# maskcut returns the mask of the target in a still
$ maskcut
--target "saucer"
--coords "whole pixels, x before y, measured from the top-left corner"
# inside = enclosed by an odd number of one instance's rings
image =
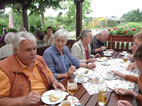
[[[105,53],[104,56],[112,56],[112,54],[110,53]]]

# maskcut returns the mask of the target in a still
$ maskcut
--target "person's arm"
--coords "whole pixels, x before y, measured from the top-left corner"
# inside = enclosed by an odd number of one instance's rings
[[[127,80],[131,82],[137,83],[138,79],[138,76],[131,75],[127,75],[118,71],[113,70],[112,73],[113,71],[115,75],[118,76],[123,79]]]
[[[39,93],[35,92],[31,92],[27,95],[22,97],[13,98],[7,97],[1,97],[0,100],[0,106],[27,106],[36,104],[40,101],[40,97],[41,98]]]
[[[138,76],[130,75],[125,75],[124,79],[129,81],[132,82],[137,83],[138,79]]]
[[[95,51],[95,53],[97,53],[105,50],[107,48],[104,46],[99,47],[101,48],[96,48]]]
[[[96,68],[96,65],[93,63],[90,64],[80,63],[80,65],[78,66],[91,69]]]
[[[71,50],[72,55],[77,58],[80,62],[86,63],[87,62],[85,58],[84,60],[82,56],[84,55],[82,55],[83,53],[82,54],[83,50],[82,52],[81,49],[78,44],[75,43],[72,47]]]
[[[9,79],[6,75],[1,69],[0,71],[0,77],[1,75],[0,80],[0,106],[23,106],[27,105],[36,104],[40,101],[40,94],[35,92],[32,92],[25,96],[21,97],[13,98],[9,97],[10,93],[10,89],[11,87]]]

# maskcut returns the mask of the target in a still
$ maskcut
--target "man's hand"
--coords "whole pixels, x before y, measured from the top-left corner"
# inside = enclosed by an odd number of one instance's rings
[[[22,99],[22,103],[24,106],[27,105],[37,104],[40,100],[40,98],[41,98],[39,93],[37,92],[30,92],[29,94],[23,97],[22,97],[21,101]]]
[[[91,69],[96,68],[96,64],[92,63],[88,64],[87,63],[87,68]]]
[[[90,60],[89,58],[87,62],[90,63],[88,62],[92,63],[96,61],[96,58],[90,58]]]
[[[125,74],[121,73],[122,72],[112,70],[113,73],[117,76],[118,76],[123,79],[125,78]]]
[[[76,67],[74,66],[70,66],[69,70],[68,71],[67,76],[69,77],[76,71]]]
[[[131,63],[130,63],[126,69],[128,72],[130,70],[131,71],[135,69],[135,62]]]
[[[118,94],[123,96],[124,95],[129,95],[134,96],[134,92],[128,89],[119,88],[115,88],[115,92]]]
[[[66,91],[65,87],[62,85],[64,84],[62,84],[56,80],[55,81],[54,80],[52,85],[55,89],[58,88],[63,89],[61,90]]]
[[[100,51],[103,51],[107,48],[105,46],[101,46]]]
[[[117,106],[131,106],[133,105],[128,102],[129,101],[123,100],[119,100],[117,104],[119,105]]]

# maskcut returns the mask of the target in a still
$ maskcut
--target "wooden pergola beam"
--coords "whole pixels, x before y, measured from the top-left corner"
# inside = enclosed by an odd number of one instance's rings
[[[26,2],[23,0],[22,1],[24,2],[21,3],[22,7],[23,21],[24,27],[25,27],[27,31],[29,31],[28,24],[28,19],[27,10],[32,1],[33,0],[29,0]]]
[[[85,1],[83,0],[74,0],[74,1],[76,5],[76,38],[78,38],[82,29],[82,3]]]

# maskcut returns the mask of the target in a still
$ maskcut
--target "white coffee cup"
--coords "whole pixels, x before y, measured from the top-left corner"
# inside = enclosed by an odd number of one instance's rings
[[[107,72],[107,78],[112,79],[114,77],[114,73],[112,72]]]
[[[65,100],[61,102],[61,106],[71,106],[71,102],[69,100]]]

